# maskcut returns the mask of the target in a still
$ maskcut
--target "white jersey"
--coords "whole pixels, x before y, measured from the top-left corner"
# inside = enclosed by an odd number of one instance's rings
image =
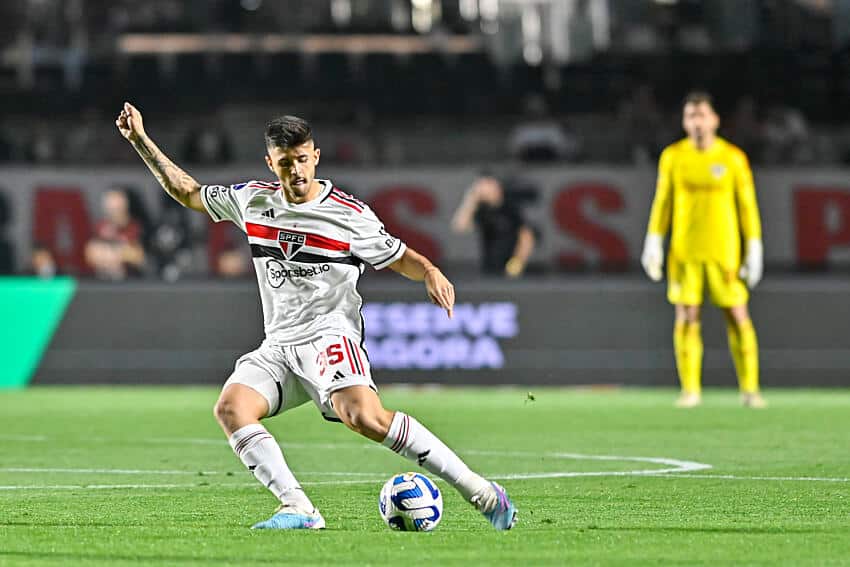
[[[355,288],[367,262],[376,269],[382,269],[399,259],[407,249],[405,243],[387,233],[382,223],[367,205],[335,187],[330,180],[317,180],[323,187],[319,197],[300,205],[287,202],[278,182],[251,181],[228,186],[206,185],[201,187],[202,202],[215,222],[230,220],[246,233],[251,249],[263,307],[266,339],[273,344],[292,344],[306,342],[323,335],[336,334],[362,341],[361,297]]]

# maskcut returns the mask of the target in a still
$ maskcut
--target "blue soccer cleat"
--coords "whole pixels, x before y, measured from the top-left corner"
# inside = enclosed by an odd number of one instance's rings
[[[318,511],[314,510],[312,514],[306,514],[298,513],[289,508],[285,512],[282,506],[274,515],[267,520],[253,525],[251,529],[278,529],[282,530],[303,529],[324,529],[326,525],[324,519]]]
[[[509,530],[514,526],[517,520],[517,510],[507,494],[504,488],[495,482],[490,482],[495,494],[491,493],[485,496],[483,494],[472,500],[473,504],[477,506],[482,513],[493,526],[496,530]]]

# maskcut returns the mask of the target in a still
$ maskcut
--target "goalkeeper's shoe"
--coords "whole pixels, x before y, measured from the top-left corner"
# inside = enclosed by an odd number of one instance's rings
[[[741,401],[744,406],[750,408],[758,409],[762,409],[767,407],[767,403],[763,397],[757,392],[752,392],[748,393],[743,393],[741,396]]]
[[[255,524],[251,529],[279,529],[283,530],[300,529],[324,529],[326,525],[324,519],[319,512],[315,508],[311,513],[306,513],[291,506],[287,506],[281,505],[273,516],[267,520]]]
[[[693,392],[682,392],[679,397],[676,401],[674,405],[678,408],[683,408],[687,409],[696,407],[702,404],[702,400],[701,395],[697,393]]]
[[[517,520],[517,510],[507,494],[504,488],[495,482],[491,482],[487,488],[474,495],[470,500],[493,526],[496,530],[509,530],[514,526]]]

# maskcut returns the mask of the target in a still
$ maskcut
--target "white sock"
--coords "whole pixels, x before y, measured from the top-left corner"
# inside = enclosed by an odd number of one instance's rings
[[[417,420],[401,412],[396,411],[387,436],[382,443],[389,448],[412,461],[416,462],[430,472],[442,478],[459,491],[466,500],[470,500],[475,494],[491,487],[484,478],[470,470],[468,466],[447,446]]]
[[[287,465],[280,447],[272,435],[260,424],[250,424],[239,429],[230,436],[229,442],[235,453],[259,482],[266,486],[284,506],[291,506],[304,513],[311,513],[315,508],[301,488],[297,480]]]

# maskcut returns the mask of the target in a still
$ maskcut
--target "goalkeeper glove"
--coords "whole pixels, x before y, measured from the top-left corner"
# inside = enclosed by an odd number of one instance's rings
[[[646,273],[650,279],[656,282],[661,281],[663,274],[662,270],[663,262],[663,236],[656,234],[647,234],[641,258],[641,263]]]
[[[740,276],[746,283],[750,289],[754,288],[762,278],[763,270],[763,245],[761,240],[756,238],[747,240],[746,247],[746,256],[740,271]]]

